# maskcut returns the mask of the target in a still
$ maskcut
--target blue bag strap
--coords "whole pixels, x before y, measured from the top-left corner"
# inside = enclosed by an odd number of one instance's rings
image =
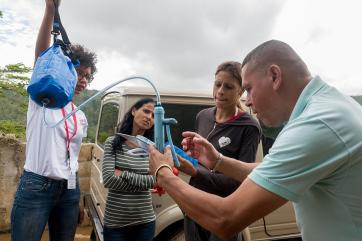
[[[51,33],[53,34],[54,38],[53,37],[54,43],[55,44],[61,46],[62,49],[64,54],[70,58],[75,66],[79,65],[79,62],[72,52],[71,47],[70,49],[71,43],[65,29],[62,24],[59,12],[59,4],[57,4],[54,0],[55,12],[53,23],[53,29]],[[61,34],[62,40],[58,39],[59,34],[60,36]]]
[[[58,38],[57,37],[60,33],[62,37],[62,39],[65,45],[69,45],[71,44],[69,40],[68,36],[61,22],[61,20],[59,12],[59,5],[54,2],[55,8],[55,12],[53,24],[53,28],[54,38]],[[54,42],[56,42],[55,40]]]

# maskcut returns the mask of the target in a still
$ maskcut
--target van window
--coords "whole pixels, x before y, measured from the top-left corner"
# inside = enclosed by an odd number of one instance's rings
[[[179,104],[173,104],[163,103],[162,105],[165,111],[165,118],[175,118],[179,122],[175,125],[170,126],[171,129],[172,140],[175,146],[181,147],[182,135],[182,131],[195,131],[195,119],[198,112],[206,108],[211,107],[207,105],[201,105]]]
[[[98,130],[97,139],[97,144],[103,148],[104,147],[104,143],[107,138],[115,134],[115,128],[117,125],[118,116],[119,112],[119,105],[116,103],[111,102],[103,105],[102,107],[99,126]]]

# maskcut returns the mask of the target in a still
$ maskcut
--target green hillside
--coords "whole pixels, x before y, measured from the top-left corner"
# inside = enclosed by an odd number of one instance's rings
[[[361,106],[362,104],[362,95],[358,96],[352,96],[352,98],[354,98]]]
[[[28,97],[20,94],[17,91],[9,89],[5,89],[0,87],[0,108],[1,112],[0,117],[0,132],[7,133],[15,134],[19,138],[25,141],[25,136],[26,116],[28,101]],[[87,117],[88,123],[88,135],[83,142],[93,142],[95,138],[96,125],[98,120],[99,111],[100,105],[100,96],[87,105],[83,110]],[[77,106],[81,103],[97,92],[96,90],[87,90],[75,97],[74,102]],[[360,96],[352,96],[356,101],[362,105],[362,95]],[[272,131],[268,132],[267,130],[266,132],[273,136]]]
[[[21,63],[16,64],[11,64],[4,67],[0,67],[0,133],[13,134],[18,138],[25,141],[26,116],[28,103],[28,97],[25,89],[28,82],[31,71],[31,68],[27,67]],[[97,123],[100,105],[100,96],[87,105],[83,110],[87,116],[88,122],[88,135],[84,142],[93,142],[95,138],[96,125]],[[96,90],[86,90],[74,99],[75,104],[78,105],[86,100],[97,92]],[[266,136],[275,136],[279,131],[272,128],[264,128]],[[352,96],[358,103],[362,105],[362,95],[357,96]]]
[[[27,111],[28,101],[28,97],[20,94],[17,91],[9,89],[5,89],[0,87],[0,110],[2,110],[0,116],[0,132],[8,134],[15,134],[16,137],[25,140],[26,115]],[[94,141],[95,135],[96,124],[98,119],[98,115],[100,106],[100,97],[94,100],[87,105],[83,110],[87,116],[88,124],[88,135],[83,142],[90,142]],[[92,95],[98,91],[95,90],[86,90],[80,95],[75,97],[74,102],[77,105],[81,103]]]
[[[82,109],[85,114],[87,118],[88,124],[88,129],[87,136],[84,140],[84,142],[94,142],[95,140],[95,134],[97,122],[98,121],[99,111],[101,103],[101,97],[99,96],[93,100],[89,103]],[[85,90],[84,92],[74,98],[74,102],[77,106],[78,105],[82,103],[93,95],[99,91],[95,90]]]

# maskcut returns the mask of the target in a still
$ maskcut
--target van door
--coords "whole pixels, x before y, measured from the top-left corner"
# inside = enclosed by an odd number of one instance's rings
[[[93,148],[92,155],[93,160],[92,161],[91,174],[90,187],[90,191],[92,199],[102,224],[104,215],[105,205],[107,194],[107,189],[105,189],[103,185],[102,174],[102,164],[104,149],[104,143],[107,138],[114,135],[118,120],[119,110],[119,104],[116,102],[102,102],[98,123],[98,126],[96,136],[96,143]]]
[[[156,230],[155,235],[158,236],[158,240],[173,240],[169,233],[161,232],[174,224],[178,223],[179,226],[175,228],[180,232],[173,233],[174,237],[183,237],[183,222],[179,222],[183,219],[183,214],[175,202],[171,198],[167,193],[164,195],[160,196],[156,194],[153,194],[153,206],[157,217],[156,222]],[[162,104],[165,111],[165,118],[175,118],[179,122],[175,125],[171,126],[171,133],[173,144],[179,147],[181,146],[182,136],[182,132],[187,131],[194,131],[195,127],[195,120],[197,113],[203,109],[210,107],[210,105],[187,104],[177,103],[172,103],[165,101]],[[186,182],[188,182],[189,176],[180,173],[180,177]],[[162,235],[166,234],[167,238]]]
[[[274,211],[268,215],[258,220],[249,226],[248,229],[249,234],[252,240],[266,239],[281,240],[281,237],[287,237],[291,238],[300,237],[300,233],[297,226],[295,216],[294,209],[291,202],[287,202],[286,204]],[[263,156],[267,155],[275,140],[279,133],[282,129],[282,127],[276,128],[269,128],[261,125],[263,134],[261,139]],[[295,238],[290,240],[296,240]]]

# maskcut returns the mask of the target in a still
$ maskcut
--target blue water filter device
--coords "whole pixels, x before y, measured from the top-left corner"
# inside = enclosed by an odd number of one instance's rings
[[[162,154],[164,151],[164,145],[165,141],[164,134],[163,122],[164,118],[164,112],[165,114],[163,107],[159,104],[161,103],[157,103],[154,109],[154,139],[156,146],[156,147]]]

